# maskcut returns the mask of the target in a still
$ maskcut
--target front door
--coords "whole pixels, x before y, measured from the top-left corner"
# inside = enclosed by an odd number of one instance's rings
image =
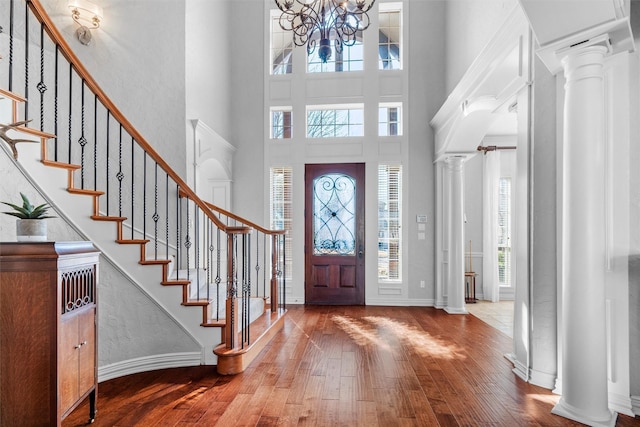
[[[353,305],[364,305],[364,192],[365,164],[307,164],[305,170],[305,300],[307,304]]]

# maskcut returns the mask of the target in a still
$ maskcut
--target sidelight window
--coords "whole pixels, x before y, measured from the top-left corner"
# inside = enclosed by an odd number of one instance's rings
[[[395,281],[401,279],[401,257],[402,193],[402,165],[387,165],[381,164],[378,169],[378,280],[390,280]]]

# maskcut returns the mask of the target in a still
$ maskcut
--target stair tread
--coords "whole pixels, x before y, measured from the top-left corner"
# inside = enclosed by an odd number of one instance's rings
[[[29,134],[35,136],[43,138],[51,139],[56,138],[56,135],[38,130],[39,129],[30,128],[22,126],[20,126],[12,128],[12,130]]]
[[[210,319],[205,323],[201,323],[201,326],[204,327],[224,327],[226,326],[226,322],[224,319],[216,320]]]
[[[118,239],[117,238],[116,243],[123,244],[145,244],[151,241],[147,239]]]
[[[67,163],[48,160],[41,160],[41,162],[47,166],[74,170],[81,169],[81,165],[71,164]]]
[[[149,259],[145,260],[141,260],[140,259],[139,264],[144,265],[155,265],[168,264],[172,261],[169,260],[159,259]]]
[[[23,97],[13,92],[5,90],[1,88],[0,89],[0,96],[5,97],[17,102],[26,102],[26,98]]]
[[[127,217],[113,216],[97,215],[93,215],[92,214],[91,219],[99,221],[124,221],[128,218]]]
[[[102,191],[86,189],[74,188],[68,188],[67,190],[71,193],[76,194],[91,195],[98,196],[106,194]]]
[[[206,306],[210,304],[213,300],[209,300],[206,299],[202,300],[189,300],[185,302],[180,303],[185,306]]]
[[[175,285],[182,285],[182,286],[191,284],[190,283],[190,281],[186,280],[168,280],[160,282],[162,283],[160,284],[170,286]]]

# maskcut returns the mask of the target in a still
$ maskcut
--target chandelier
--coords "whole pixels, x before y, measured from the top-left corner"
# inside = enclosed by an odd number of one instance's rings
[[[370,19],[367,13],[374,4],[376,0],[275,0],[276,4],[282,13],[279,19],[279,24],[284,31],[293,31],[293,41],[296,46],[307,45],[307,53],[311,55],[319,44],[318,54],[322,62],[326,63],[332,53],[331,40],[333,40],[337,54],[341,53],[344,46],[354,46],[358,33],[368,28],[370,24]]]

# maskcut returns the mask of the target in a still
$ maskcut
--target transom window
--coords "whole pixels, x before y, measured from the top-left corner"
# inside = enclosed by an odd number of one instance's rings
[[[395,136],[402,135],[401,108],[401,104],[380,104],[378,116],[378,132],[379,136]]]
[[[307,107],[307,138],[330,138],[345,137],[364,136],[364,112],[362,106],[357,107],[341,108],[331,108]]]
[[[362,41],[362,30],[356,34],[356,42],[351,46],[344,45],[341,53],[336,49],[335,44],[332,44],[332,55],[324,64],[318,54],[318,45],[311,55],[307,55],[307,70],[309,73],[328,72],[361,71],[364,69],[364,47]]]
[[[290,108],[280,108],[271,110],[271,139],[290,139],[292,136],[292,113]]]
[[[279,18],[274,16],[271,19],[271,72],[273,75],[284,74],[292,74],[292,61],[293,49],[294,47],[291,32],[283,30],[279,23]]]
[[[379,69],[382,70],[402,69],[401,56],[401,36],[402,32],[401,17],[401,4],[397,3],[381,3],[379,14]]]

